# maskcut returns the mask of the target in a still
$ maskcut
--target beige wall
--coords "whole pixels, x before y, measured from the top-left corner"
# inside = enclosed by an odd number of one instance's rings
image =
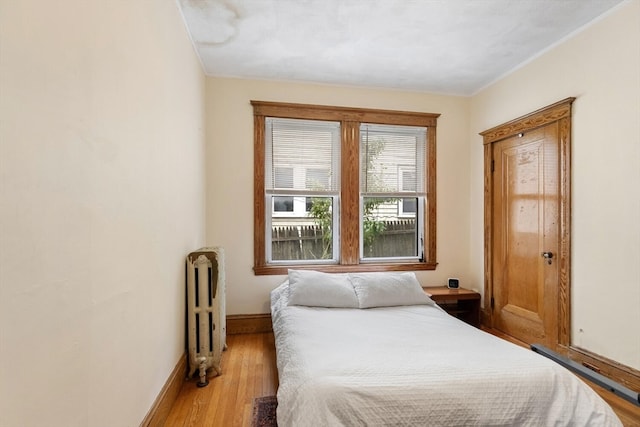
[[[634,0],[626,3],[586,29],[473,97],[471,103],[470,137],[471,163],[471,267],[476,276],[482,272],[483,237],[482,230],[483,183],[482,142],[479,132],[570,96],[578,97],[574,104],[572,154],[572,326],[571,331],[573,344],[640,370],[640,334],[637,330],[640,317],[640,1]]]
[[[141,422],[184,350],[184,255],[204,243],[204,77],[174,1],[30,0],[2,1],[0,18],[0,426],[136,426]]]
[[[401,110],[441,113],[437,128],[438,256],[439,265],[436,271],[418,273],[419,280],[426,285],[444,284],[447,277],[459,276],[464,285],[478,287],[482,284],[469,273],[469,211],[468,98],[379,90],[304,84],[213,78],[207,78],[207,97],[208,147],[207,160],[208,182],[212,184],[207,189],[207,244],[224,246],[226,253],[227,314],[269,313],[269,292],[283,280],[283,276],[255,276],[252,271],[253,263],[253,118],[250,100],[274,101]]]

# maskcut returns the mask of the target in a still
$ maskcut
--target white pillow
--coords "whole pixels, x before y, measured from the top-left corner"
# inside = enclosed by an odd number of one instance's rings
[[[392,306],[436,304],[425,293],[413,272],[383,272],[379,273],[353,273],[349,275],[359,301],[359,308],[366,308]]]
[[[355,291],[347,274],[333,274],[325,273],[309,270],[288,270],[289,286],[289,298],[288,305],[295,305],[325,307],[340,308],[359,308],[358,300]]]

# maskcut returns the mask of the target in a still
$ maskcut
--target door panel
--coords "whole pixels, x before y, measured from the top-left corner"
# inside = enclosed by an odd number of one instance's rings
[[[558,123],[552,123],[543,127],[496,142],[493,146],[492,158],[494,162],[493,191],[493,267],[494,327],[527,343],[539,343],[555,348],[558,337],[558,264],[557,260],[559,233],[558,221],[559,191],[559,160]],[[544,258],[542,253],[551,253],[550,257]]]

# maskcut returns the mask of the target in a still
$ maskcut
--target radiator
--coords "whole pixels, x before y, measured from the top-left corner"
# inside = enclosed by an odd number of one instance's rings
[[[191,378],[198,369],[199,379],[198,386],[202,387],[208,384],[208,376],[221,375],[220,365],[222,352],[226,347],[225,281],[224,270],[224,250],[219,247],[206,247],[190,253],[187,257],[187,299],[187,335],[189,370],[188,377]]]

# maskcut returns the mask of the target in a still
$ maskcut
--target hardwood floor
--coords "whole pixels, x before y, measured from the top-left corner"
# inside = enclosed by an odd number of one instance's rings
[[[239,426],[249,427],[251,423],[253,397],[275,395],[278,384],[273,333],[260,333],[258,334],[227,335],[228,348],[223,354],[221,365],[222,375],[210,379],[209,386],[198,388],[195,379],[185,382],[165,422],[166,427],[183,426]]]
[[[251,427],[252,403],[254,397],[276,395],[278,384],[275,350],[273,334],[268,333],[228,335],[228,349],[223,353],[222,364],[223,375],[210,379],[209,385],[203,388],[198,388],[195,380],[185,382],[165,422],[166,427],[183,426],[199,427],[204,426],[236,426]],[[640,408],[593,384],[589,384],[612,406],[626,427],[640,427]]]

